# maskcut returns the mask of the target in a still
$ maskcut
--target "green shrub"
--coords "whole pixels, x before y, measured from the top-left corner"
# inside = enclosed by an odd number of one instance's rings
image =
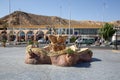
[[[3,38],[2,42],[5,43],[8,41],[4,39]]]
[[[33,45],[35,43],[31,40],[29,40],[28,43],[28,45]]]
[[[72,49],[68,48],[67,50],[67,54],[73,54],[74,52]]]
[[[75,42],[76,39],[75,36],[73,36],[70,38],[70,42]]]

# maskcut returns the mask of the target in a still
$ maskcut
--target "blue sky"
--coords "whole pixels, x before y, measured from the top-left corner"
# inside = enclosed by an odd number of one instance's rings
[[[54,16],[63,17],[61,18],[69,19],[70,17],[70,12],[71,14],[71,19],[74,20],[80,20],[78,21],[84,20],[101,21],[113,21],[120,20],[120,0],[10,0],[11,4],[11,9],[10,11],[13,12],[17,10],[20,10],[26,12],[35,14],[39,15]],[[0,0],[0,18],[5,16],[5,15],[9,14],[9,4],[9,0]]]

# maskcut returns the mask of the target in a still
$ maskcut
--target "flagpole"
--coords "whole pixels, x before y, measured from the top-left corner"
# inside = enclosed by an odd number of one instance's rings
[[[69,19],[69,36],[70,38],[70,34],[71,22],[71,12],[70,10]]]
[[[61,33],[61,20],[62,16],[61,18],[62,12],[62,6],[60,6],[60,35]]]
[[[11,15],[11,1],[9,0],[9,9],[8,7],[9,11],[9,18],[8,22],[9,20],[8,25],[9,30],[11,25],[10,23],[11,19],[10,13]],[[10,35],[8,35],[8,41],[10,44]]]
[[[70,0],[69,1],[69,40],[70,38],[70,34],[71,22],[71,13],[70,4]],[[69,42],[70,44],[70,39]]]
[[[10,22],[11,16],[10,18],[11,10],[11,1],[9,0],[9,28],[10,26]]]
[[[11,0],[9,0],[9,29],[11,26],[11,22],[10,24],[11,20]],[[12,27],[12,31],[14,35],[14,27]]]
[[[103,18],[102,22],[103,20],[103,24],[104,26],[104,22],[105,12],[106,3],[104,1],[103,6]]]
[[[9,15],[11,12],[11,1],[9,0]]]

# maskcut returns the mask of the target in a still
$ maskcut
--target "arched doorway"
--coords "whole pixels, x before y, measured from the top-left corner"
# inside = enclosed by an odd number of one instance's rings
[[[38,31],[36,34],[36,40],[42,39],[44,36],[44,35],[43,31]]]
[[[18,42],[24,42],[25,40],[25,33],[23,31],[19,31],[18,34],[18,40],[17,38]]]
[[[28,31],[26,35],[27,37],[28,42],[30,40],[34,40],[34,35],[33,31]]]

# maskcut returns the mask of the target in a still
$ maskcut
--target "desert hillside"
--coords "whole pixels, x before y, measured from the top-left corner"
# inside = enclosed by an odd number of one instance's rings
[[[23,26],[27,26],[27,27],[31,26],[35,27],[33,26],[41,26],[45,25],[43,26],[49,25],[53,25],[59,27],[61,27],[57,25],[60,25],[61,22],[61,26],[66,27],[68,27],[69,23],[69,20],[65,19],[55,16],[46,16],[33,14],[20,11],[16,11],[14,12],[9,15],[3,16],[5,17],[0,18],[0,25],[4,25],[2,24],[5,23],[9,23],[13,26],[19,26],[19,25]],[[86,28],[84,27],[88,28],[91,27],[89,28],[94,27],[92,28],[97,27],[99,28],[100,26],[101,28],[102,22],[96,21],[79,21],[71,20],[71,26],[78,28]],[[120,21],[111,21],[113,22],[108,22],[115,25],[120,26]],[[3,26],[0,26],[1,27]]]

